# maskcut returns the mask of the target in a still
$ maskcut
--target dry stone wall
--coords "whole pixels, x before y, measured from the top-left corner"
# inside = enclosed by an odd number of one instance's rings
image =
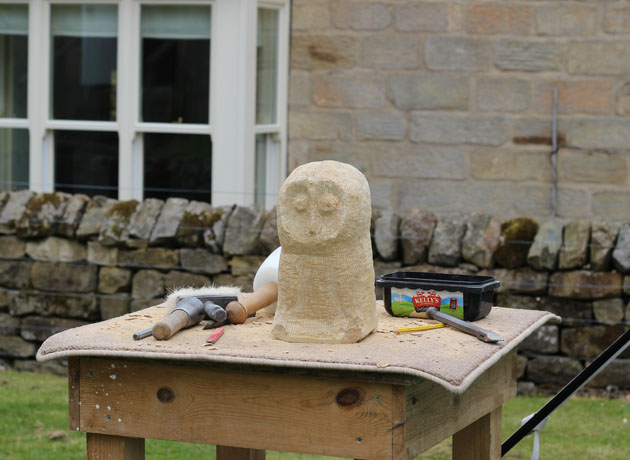
[[[166,200],[124,201],[60,193],[44,194],[21,191],[0,194],[0,366],[37,371],[65,372],[60,362],[39,366],[33,361],[37,348],[48,336],[66,329],[106,319],[157,304],[169,290],[180,286],[237,285],[249,291],[258,266],[278,244],[274,212],[251,207],[213,207],[209,204],[176,198]],[[630,224],[552,220],[540,222],[528,217],[503,221],[486,214],[435,214],[429,211],[414,209],[401,214],[373,211],[372,224],[374,264],[377,276],[399,270],[492,275],[502,282],[495,303],[504,307],[548,310],[561,316],[561,323],[544,325],[521,345],[519,355],[519,378],[522,391],[563,385],[630,326]],[[630,352],[626,352],[592,382],[592,386],[630,389]]]

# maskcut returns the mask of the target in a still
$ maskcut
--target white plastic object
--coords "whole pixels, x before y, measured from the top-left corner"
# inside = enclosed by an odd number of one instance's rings
[[[278,271],[281,247],[278,247],[268,256],[258,269],[253,282],[253,290],[255,291],[260,287],[270,282],[278,283]],[[275,313],[277,304],[277,301],[264,308],[268,311]]]

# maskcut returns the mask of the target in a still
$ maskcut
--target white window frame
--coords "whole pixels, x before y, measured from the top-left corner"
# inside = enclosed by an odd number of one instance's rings
[[[143,133],[202,134],[212,136],[212,180],[211,195],[207,199],[217,206],[230,204],[249,205],[254,203],[255,134],[273,134],[280,148],[267,165],[267,207],[274,206],[277,192],[286,173],[287,155],[287,104],[290,0],[0,0],[0,3],[27,4],[29,8],[27,119],[0,119],[0,128],[21,128],[29,130],[29,189],[39,192],[52,192],[54,188],[54,130],[110,131],[119,133],[118,199],[143,199]],[[140,6],[150,4],[207,5],[212,6],[211,31],[210,111],[208,124],[177,124],[140,122]],[[52,4],[116,4],[118,8],[116,121],[55,120],[50,118],[50,14]],[[258,7],[279,9],[277,122],[271,125],[255,125],[256,97],[256,36]]]

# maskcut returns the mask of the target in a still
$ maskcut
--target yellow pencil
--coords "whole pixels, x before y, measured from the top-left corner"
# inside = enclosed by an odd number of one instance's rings
[[[413,327],[401,328],[397,329],[396,333],[398,334],[406,332],[412,332],[428,330],[446,327],[446,324],[442,323],[438,323],[440,324],[433,324]]]

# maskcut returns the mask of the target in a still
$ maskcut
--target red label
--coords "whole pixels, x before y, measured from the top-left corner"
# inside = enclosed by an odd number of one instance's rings
[[[439,308],[441,304],[441,298],[436,292],[432,291],[428,291],[422,292],[423,291],[415,293],[417,294],[412,298],[413,304],[415,308],[419,308],[434,307]]]

